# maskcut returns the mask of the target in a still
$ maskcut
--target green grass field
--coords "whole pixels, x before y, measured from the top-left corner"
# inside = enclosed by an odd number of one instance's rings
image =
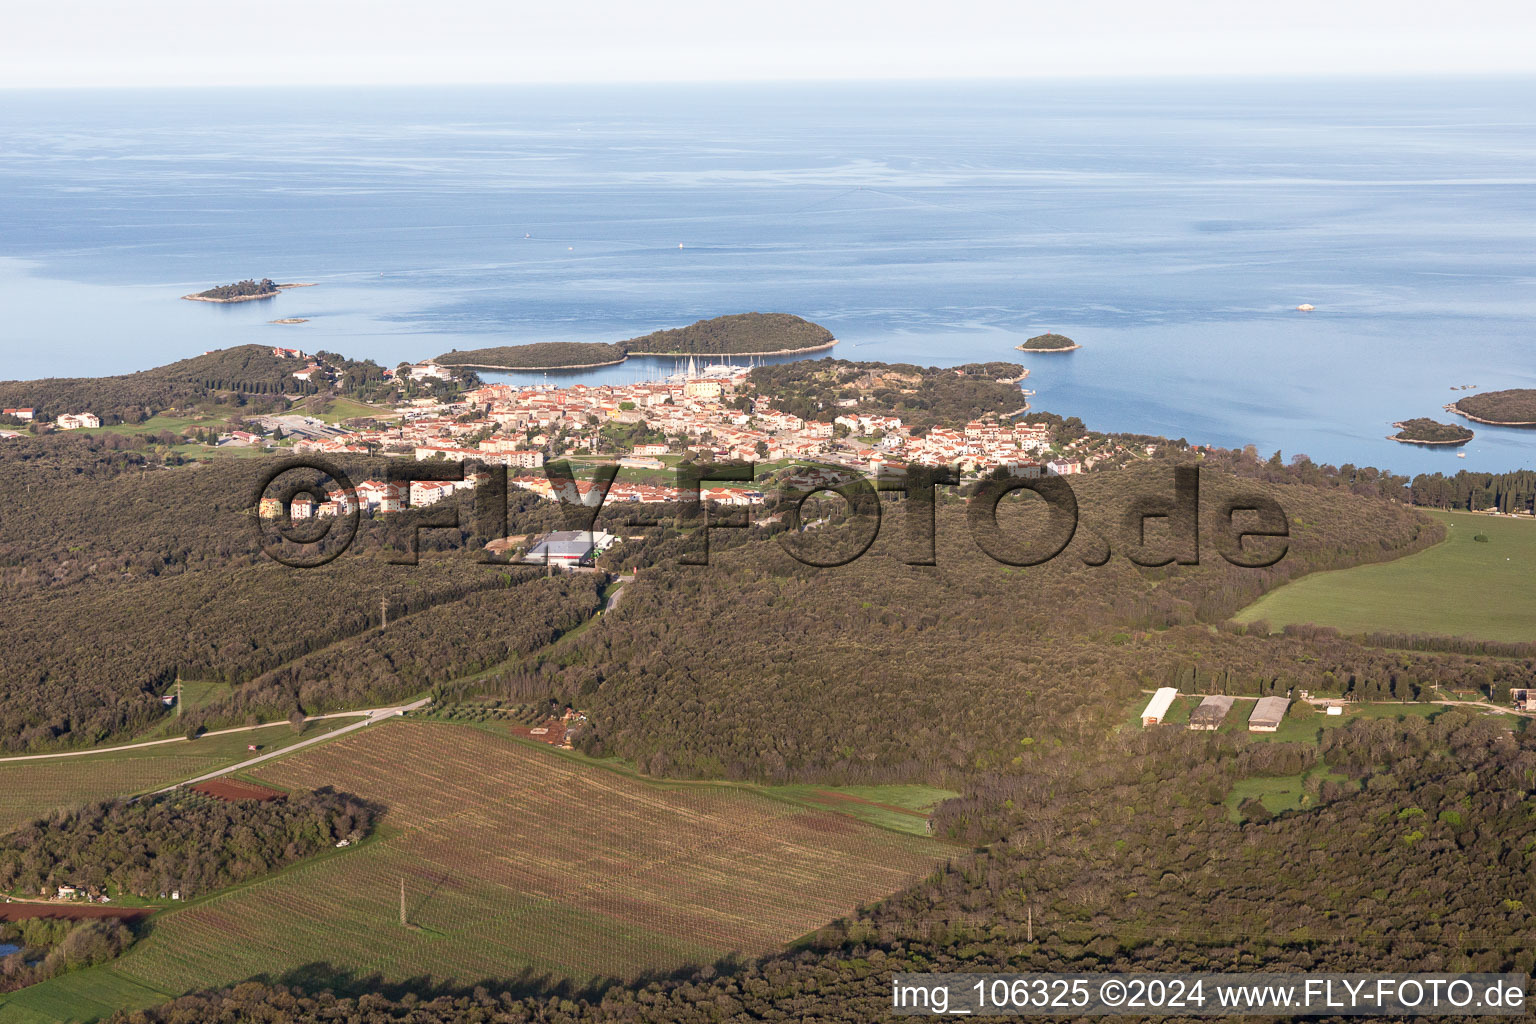
[[[1455,636],[1500,641],[1536,641],[1536,522],[1456,512],[1430,512],[1448,527],[1446,542],[1399,560],[1310,575],[1269,593],[1235,616],[1240,621],[1266,620],[1274,630],[1293,622],[1333,626],[1348,634],[1374,631]],[[1476,535],[1488,537],[1486,543],[1473,540]]]
[[[421,720],[396,720],[285,757],[256,771],[261,780],[285,788],[331,785],[387,806],[378,834],[356,848],[329,852],[267,878],[158,914],[148,934],[114,964],[67,975],[0,1000],[0,1022],[66,1019],[77,995],[96,1004],[128,982],[124,1005],[144,1005],[147,996],[302,972],[401,979],[426,976],[459,985],[531,972],[584,983],[775,950],[863,904],[886,896],[935,867],[954,847],[857,820],[840,806],[870,799],[894,808],[925,806],[940,794],[924,787],[845,789],[827,805],[745,786],[651,782],[479,728]],[[410,927],[398,924],[403,879]]]
[[[295,736],[285,722],[254,731],[146,747],[138,750],[29,761],[0,762],[0,832],[16,828],[52,811],[157,789],[255,756],[246,750],[248,744],[260,745],[264,752],[348,723],[351,718],[309,723],[303,736]]]
[[[1254,777],[1238,781],[1225,801],[1230,819],[1234,821],[1241,821],[1240,804],[1251,798],[1257,798],[1271,815],[1312,805],[1306,793],[1306,781],[1312,777],[1340,782],[1346,781],[1346,777],[1321,767],[1299,775],[1275,777]]]

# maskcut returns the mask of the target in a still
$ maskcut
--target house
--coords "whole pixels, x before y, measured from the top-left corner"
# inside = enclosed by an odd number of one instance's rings
[[[456,488],[458,482],[450,481],[414,481],[410,483],[409,497],[411,507],[423,507],[437,503],[451,496]]]
[[[302,360],[308,357],[300,350],[288,348],[274,347],[272,351],[272,355],[277,358]]]
[[[100,419],[95,415],[88,412],[76,414],[61,414],[55,422],[59,429],[66,430],[89,428],[93,429],[101,426]]]
[[[24,408],[8,408],[0,409],[0,413],[17,419],[23,421],[31,421],[35,415],[35,408],[26,407]]]
[[[1176,687],[1161,687],[1155,692],[1141,716],[1143,727],[1148,727],[1162,723],[1178,693]]]
[[[446,380],[451,379],[451,371],[440,365],[432,362],[410,365],[407,372],[412,380],[433,379]]]
[[[1259,698],[1248,720],[1249,732],[1276,732],[1290,704],[1289,698],[1275,696]]]
[[[1079,474],[1082,470],[1082,464],[1079,460],[1058,458],[1050,461],[1046,464],[1048,472],[1052,475],[1061,476]]]
[[[177,697],[175,693],[168,693],[160,697],[162,705],[166,707],[174,707],[177,702]]]
[[[401,512],[408,497],[408,489],[403,482],[386,483],[375,480],[367,480],[357,485],[355,491],[360,506],[384,513]]]
[[[1234,703],[1234,697],[1221,695],[1212,695],[1204,698],[1191,714],[1189,729],[1200,731],[1213,731],[1217,729]]]
[[[270,519],[282,518],[284,512],[283,501],[274,497],[263,497],[259,504],[259,518]]]
[[[82,892],[78,887],[71,885],[60,885],[57,890],[56,899],[61,900],[72,900],[78,898]]]

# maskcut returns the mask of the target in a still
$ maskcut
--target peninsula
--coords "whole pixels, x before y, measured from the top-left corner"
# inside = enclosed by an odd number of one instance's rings
[[[434,359],[439,365],[498,371],[559,370],[581,370],[621,364],[632,356],[674,357],[695,356],[769,356],[806,354],[831,349],[837,342],[828,329],[792,314],[754,312],[701,320],[686,327],[656,331],[651,334],[614,343],[586,342],[547,342],[459,351],[453,350]]]
[[[1404,443],[1426,445],[1459,445],[1467,443],[1474,437],[1474,431],[1458,425],[1442,423],[1428,418],[1421,417],[1394,423],[1399,432],[1388,439]]]
[[[1066,352],[1078,349],[1082,347],[1066,336],[1056,333],[1046,333],[1028,339],[1016,347],[1017,350],[1029,352]]]
[[[247,279],[229,284],[214,287],[201,292],[182,296],[183,300],[219,303],[234,303],[274,298],[280,291],[296,288],[313,286],[313,283],[276,283],[266,277],[259,281]]]
[[[1491,425],[1525,427],[1536,427],[1536,389],[1511,389],[1463,397],[1445,408],[1472,421]]]

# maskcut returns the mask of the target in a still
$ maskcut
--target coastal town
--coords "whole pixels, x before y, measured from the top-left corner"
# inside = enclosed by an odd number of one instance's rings
[[[261,418],[267,437],[247,431],[232,432],[219,443],[242,446],[267,444],[272,433],[290,439],[294,452],[325,455],[382,454],[432,461],[508,467],[511,484],[553,500],[556,486],[541,470],[551,460],[617,461],[622,475],[607,492],[605,501],[664,502],[678,499],[678,490],[664,475],[682,459],[748,461],[774,466],[803,462],[870,473],[902,473],[908,463],[955,466],[971,479],[999,470],[1021,477],[1077,474],[1094,462],[1053,441],[1050,425],[994,418],[916,431],[897,417],[834,408],[818,421],[788,414],[753,396],[747,367],[725,364],[699,368],[690,361],[689,369],[664,379],[617,385],[490,384],[463,390],[454,400],[418,399],[398,408],[398,422],[370,428],[346,428],[290,415]],[[435,503],[489,478],[484,472],[470,472],[463,481],[365,482],[356,487],[360,507],[384,513]],[[703,500],[730,505],[761,505],[764,493],[753,485],[704,487]],[[434,363],[406,365],[397,371],[414,379],[450,379],[449,371]],[[346,512],[345,498],[315,507],[299,503],[292,512],[297,518]],[[578,479],[575,484],[584,499],[591,485]]]

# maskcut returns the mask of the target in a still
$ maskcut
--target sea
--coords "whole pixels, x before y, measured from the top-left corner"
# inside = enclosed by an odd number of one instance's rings
[[[1453,417],[1441,407],[1468,392],[1536,385],[1536,79],[1461,78],[518,87],[3,91],[0,105],[0,376],[20,379],[125,373],[237,343],[272,344],[398,362],[465,348],[537,341],[612,341],[733,311],[792,311],[832,329],[838,358],[943,365],[998,360],[1024,363],[1034,408],[1080,417],[1088,426],[1414,473],[1536,467],[1536,431],[1479,426],[1464,455],[1388,442],[1394,420]],[[179,296],[239,278],[316,284],[238,306],[185,302]],[[673,372],[670,361],[636,361],[588,373],[504,378],[565,383],[631,381]],[[1025,355],[1014,346],[1044,331],[1066,333],[1083,347],[1069,354]]]

